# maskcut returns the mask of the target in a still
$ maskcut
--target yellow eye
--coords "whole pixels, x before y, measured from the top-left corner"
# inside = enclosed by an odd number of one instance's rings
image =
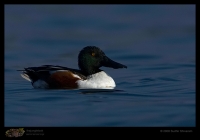
[[[90,55],[95,56],[95,53],[94,52]]]

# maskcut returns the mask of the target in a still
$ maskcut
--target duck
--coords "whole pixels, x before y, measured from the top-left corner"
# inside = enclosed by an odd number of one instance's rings
[[[127,68],[128,67],[124,65],[114,61],[105,55],[105,54],[99,47],[93,46],[86,46],[79,52],[78,57],[78,65],[79,69],[75,69],[57,65],[43,65],[36,67],[29,67],[17,71],[22,71],[21,76],[32,84],[33,87],[38,89],[114,89],[116,86],[115,82],[112,77],[105,72],[105,71],[100,69],[100,67],[109,67],[115,69],[123,68]]]

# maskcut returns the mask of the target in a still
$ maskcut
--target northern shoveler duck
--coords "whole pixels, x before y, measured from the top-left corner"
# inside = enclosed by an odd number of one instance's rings
[[[24,68],[24,70],[19,70],[24,72],[21,75],[23,78],[31,82],[33,87],[36,88],[43,88],[64,89],[73,89],[77,88],[84,89],[112,89],[116,87],[114,80],[107,74],[102,70],[98,68],[102,67],[100,66],[110,67],[115,69],[122,68],[127,68],[127,66],[121,64],[114,61],[107,57],[103,51],[97,47],[93,46],[87,46],[81,50],[78,56],[78,65],[80,69],[80,70],[70,68],[56,65],[44,65],[37,67],[32,67]]]

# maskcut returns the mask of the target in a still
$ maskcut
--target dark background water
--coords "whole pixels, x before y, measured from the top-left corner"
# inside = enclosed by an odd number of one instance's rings
[[[196,93],[195,86],[195,44],[195,5],[102,5],[89,5],[5,5],[5,33],[5,71],[5,91],[4,95],[5,105],[5,126],[115,126],[195,126],[196,107],[195,98]],[[29,66],[37,66],[45,64],[50,64],[61,65],[73,68],[78,68],[77,61],[77,57],[80,50],[87,45],[95,45],[99,47],[111,58],[116,61],[128,66],[128,69],[119,69],[103,68],[108,74],[112,76],[116,83],[118,91],[110,92],[96,92],[86,93],[80,90],[48,90],[34,89],[29,82],[20,77],[20,72],[16,69],[22,69]]]

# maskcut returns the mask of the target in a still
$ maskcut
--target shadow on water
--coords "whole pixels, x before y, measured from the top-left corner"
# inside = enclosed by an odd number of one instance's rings
[[[91,93],[95,93],[106,92],[104,93],[109,92],[126,92],[124,90],[114,89],[85,89],[71,88],[63,88],[57,89],[51,88],[53,89],[43,89],[41,90],[48,91],[56,91],[56,92],[58,91],[62,92],[62,91],[66,92],[70,92],[73,91],[77,92],[82,91],[80,92],[84,94]]]
[[[97,93],[101,93],[99,92],[103,93],[102,92],[106,93],[110,92],[108,93],[113,92],[124,92],[124,90],[110,89],[79,89],[83,95],[84,94]]]

